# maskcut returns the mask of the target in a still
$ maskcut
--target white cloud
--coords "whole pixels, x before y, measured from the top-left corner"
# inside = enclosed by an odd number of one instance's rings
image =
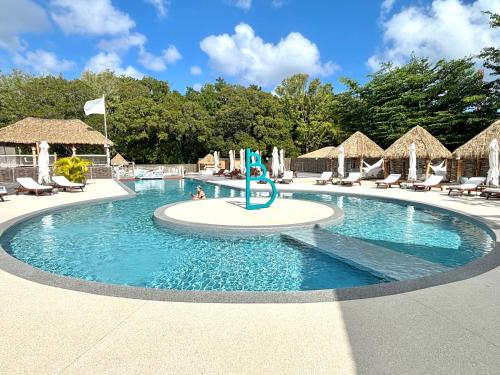
[[[381,7],[381,11],[383,15],[390,13],[394,6],[396,0],[383,0]]]
[[[489,17],[481,12],[489,10],[495,13],[500,13],[500,0],[477,0],[471,3],[466,3],[459,0],[434,0],[429,7],[408,7],[383,22],[384,36],[384,43],[381,51],[368,59],[367,65],[374,70],[378,69],[381,61],[391,61],[397,64],[403,64],[408,60],[412,53],[420,57],[428,57],[434,61],[444,58],[459,58],[479,53],[481,49],[487,46],[500,46],[500,30],[491,28],[489,24]]]
[[[251,8],[252,2],[252,0],[229,0],[229,4],[239,8],[247,10]]]
[[[129,76],[135,78],[140,79],[145,75],[130,65],[124,68],[122,66],[122,61],[120,57],[117,53],[113,52],[109,53],[101,52],[90,59],[86,65],[85,69],[96,73],[99,73],[107,70],[115,72],[116,75],[122,75]]]
[[[168,64],[172,64],[182,58],[181,54],[179,52],[175,46],[170,45],[167,49],[163,50],[161,55],[155,55],[148,52],[142,46],[139,52],[139,61],[141,65],[150,70],[155,71],[164,71],[167,67]]]
[[[266,43],[259,37],[255,35],[254,30],[247,24],[242,23],[236,26],[234,34],[211,35],[203,39],[200,44],[201,49],[209,56],[209,63],[215,71],[238,79],[241,83],[250,84],[256,84],[269,87],[278,83],[286,77],[298,73],[306,73],[312,75],[331,75],[338,67],[333,62],[322,63],[320,59],[320,52],[315,44],[297,32],[292,32],[276,44]]]
[[[275,8],[279,8],[283,6],[286,2],[285,0],[272,0],[271,5]]]
[[[38,73],[45,74],[55,74],[72,69],[77,65],[72,61],[64,59],[59,59],[54,53],[39,49],[32,51],[27,51],[24,55],[18,54],[14,55],[14,62],[17,64],[26,66]]]
[[[156,10],[156,12],[159,18],[163,18],[167,16],[168,12],[168,7],[170,4],[170,2],[166,0],[144,0],[148,3],[154,6]]]
[[[111,0],[51,0],[51,15],[54,20],[62,29],[67,34],[102,35],[116,35],[126,33],[135,26],[135,22],[131,19],[129,15],[117,9],[112,5]]]
[[[101,40],[98,44],[99,49],[108,52],[113,52],[122,53],[127,52],[129,48],[134,47],[141,47],[145,44],[147,40],[146,36],[140,33],[132,33],[126,35],[111,39],[105,40]]]
[[[202,88],[203,87],[201,83],[196,83],[191,87],[196,91],[200,91]]]
[[[192,66],[190,69],[190,73],[193,75],[201,75],[202,73],[202,69],[198,66]]]
[[[0,0],[0,48],[8,50],[12,52],[22,50],[25,44],[20,38],[19,34],[30,32],[40,32],[50,28],[50,23],[47,14],[43,8],[31,0]]]
[[[167,49],[163,51],[162,55],[166,62],[170,64],[172,64],[181,59],[182,57],[178,50],[177,49],[174,45],[170,45]]]

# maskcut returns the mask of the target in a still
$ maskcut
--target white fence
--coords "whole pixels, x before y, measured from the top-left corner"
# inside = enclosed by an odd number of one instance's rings
[[[18,154],[14,155],[0,155],[0,167],[6,167],[29,166],[37,166],[36,159],[32,154]],[[106,155],[96,154],[81,154],[76,156],[83,159],[89,160],[95,165],[107,165],[107,159]],[[49,155],[49,165],[52,166],[56,160],[56,156],[52,154],[53,155]]]

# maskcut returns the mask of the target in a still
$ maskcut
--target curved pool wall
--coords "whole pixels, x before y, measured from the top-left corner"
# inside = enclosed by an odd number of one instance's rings
[[[497,267],[500,263],[500,250],[497,240],[500,233],[499,228],[495,223],[481,217],[467,214],[459,211],[413,201],[409,199],[389,198],[381,198],[353,191],[340,193],[344,195],[355,196],[371,199],[395,202],[417,206],[458,216],[487,230],[495,241],[495,246],[488,254],[461,267],[448,271],[417,279],[356,287],[337,289],[329,289],[306,291],[280,291],[274,292],[228,291],[166,290],[115,285],[77,279],[47,272],[31,266],[13,257],[0,248],[0,266],[3,270],[26,279],[48,285],[68,289],[104,295],[129,298],[185,302],[246,303],[297,303],[344,300],[375,297],[411,291],[466,279],[480,274]],[[9,228],[31,218],[77,206],[89,206],[98,203],[120,200],[128,197],[112,197],[83,202],[73,203],[42,210],[21,216],[4,223],[0,224],[0,237]],[[136,194],[125,186],[124,187],[129,193],[128,199]],[[318,194],[318,190],[311,190],[306,192]],[[334,191],[331,195],[339,195]]]

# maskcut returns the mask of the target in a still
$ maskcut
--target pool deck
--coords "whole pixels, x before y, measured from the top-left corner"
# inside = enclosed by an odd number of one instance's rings
[[[75,374],[184,373],[347,374],[496,374],[500,365],[500,267],[466,280],[396,295],[347,301],[295,304],[238,304],[163,302],[103,296],[46,286],[0,271],[0,373]],[[400,189],[375,189],[370,182],[361,187],[315,186],[308,181],[298,181],[294,184],[278,186],[278,190],[340,192],[409,200],[449,208],[487,219],[496,230],[500,229],[500,200],[487,201],[479,197],[448,197],[445,192],[414,193]],[[0,222],[38,210],[74,202],[110,197],[123,198],[127,193],[121,186],[110,180],[100,180],[88,185],[84,193],[62,193],[52,196],[6,196],[7,202],[0,204]],[[243,182],[219,179],[218,183],[237,187]]]

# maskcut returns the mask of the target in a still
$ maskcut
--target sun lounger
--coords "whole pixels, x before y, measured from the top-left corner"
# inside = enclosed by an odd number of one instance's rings
[[[293,182],[293,171],[285,171],[282,178],[279,181],[279,182],[284,184],[288,184]]]
[[[448,191],[448,195],[449,195],[454,191],[455,191],[460,194],[458,195],[463,195],[465,191],[469,194],[473,191],[478,191],[478,187],[485,182],[485,178],[483,177],[471,177],[471,178],[467,180],[464,184],[449,186],[447,187]]]
[[[400,182],[401,174],[391,174],[388,176],[383,180],[379,180],[375,182],[378,189],[380,187],[385,188],[389,188],[393,186],[391,185],[400,185]]]
[[[47,193],[52,194],[53,190],[53,186],[46,186],[38,184],[38,183],[31,178],[29,177],[23,177],[21,178],[17,178],[16,180],[20,185],[16,190],[16,195],[17,195],[21,192],[30,192],[34,193],[38,196],[41,194]]]
[[[482,191],[481,195],[486,197],[486,199],[492,198],[492,197],[496,198],[500,198],[500,188],[487,188]]]
[[[80,183],[75,183],[70,181],[64,176],[52,176],[52,179],[54,183],[53,185],[55,188],[59,188],[65,190],[63,191],[70,190],[76,190],[80,189],[82,192],[85,185],[86,184]]]
[[[2,201],[4,201],[3,195],[4,196],[8,194],[6,188],[4,186],[0,186],[0,201],[4,202]]]
[[[359,183],[357,184],[361,185],[361,173],[359,172],[350,172],[347,178],[341,180],[341,185],[352,186],[356,183]]]
[[[329,172],[325,171],[327,172],[323,172],[321,176],[316,180],[316,184],[321,184],[325,185],[329,182],[332,182],[333,184],[332,178],[333,172]]]
[[[440,188],[440,190],[444,190],[443,189],[441,185],[441,181],[443,180],[444,176],[432,175],[428,177],[426,181],[419,183],[415,183],[414,182],[413,187],[415,191],[419,190],[424,191],[430,191],[432,187],[433,188]]]

